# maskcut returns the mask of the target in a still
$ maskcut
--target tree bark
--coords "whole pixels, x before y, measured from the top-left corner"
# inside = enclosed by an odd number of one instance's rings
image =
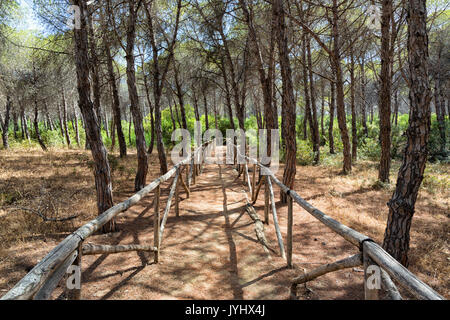
[[[396,188],[391,199],[388,204],[389,212],[383,243],[383,248],[407,268],[411,223],[415,208],[415,204],[423,177],[427,159],[428,151],[427,145],[430,131],[430,119],[431,115],[430,106],[431,97],[428,66],[428,41],[426,19],[426,0],[409,0],[407,4],[408,40],[408,51],[410,86],[409,98],[410,102],[410,115],[409,126],[406,132],[407,140],[403,161],[398,174]]]
[[[339,27],[338,26],[339,16],[337,0],[333,0],[332,12],[333,14],[333,23],[332,27],[333,39],[333,60],[336,77],[337,105],[337,117],[343,145],[343,174],[349,174],[352,169],[351,148],[346,121],[346,115],[344,97],[344,87],[341,62],[340,41]]]
[[[366,106],[366,84],[365,69],[365,65],[364,58],[363,58],[360,64],[360,68],[361,88],[361,108],[362,124],[364,132],[365,137],[368,137],[367,117]]]
[[[2,137],[3,145],[4,149],[9,149],[9,135],[8,137],[9,132],[10,112],[12,104],[11,99],[9,95],[7,95],[6,109],[5,114],[5,119],[3,120],[2,121],[0,116],[0,123],[2,127]]]
[[[381,32],[381,63],[380,86],[379,108],[380,128],[381,157],[380,162],[378,179],[382,182],[389,183],[389,176],[391,160],[390,150],[391,144],[391,69],[390,71],[391,65],[390,47],[391,41],[390,26],[392,11],[392,0],[383,0],[382,5]]]
[[[307,60],[309,72],[309,81],[311,97],[311,108],[312,112],[311,127],[311,134],[313,142],[314,162],[316,164],[318,164],[320,160],[320,138],[318,122],[317,114],[315,85],[313,75],[311,53],[310,37],[307,35],[306,44],[307,56]]]
[[[286,117],[284,122],[287,128],[285,137],[286,153],[285,169],[283,175],[283,182],[288,188],[293,189],[295,180],[296,168],[296,129],[295,125],[296,113],[296,105],[294,97],[292,79],[292,73],[289,60],[288,41],[286,29],[285,16],[283,5],[283,0],[274,0],[272,4],[272,13],[277,22],[276,27],[277,38],[283,87],[283,104],[284,114]],[[280,199],[282,203],[287,203],[287,195],[283,192],[281,192]]]
[[[117,135],[119,147],[120,156],[121,158],[126,157],[127,153],[127,148],[122,126],[121,118],[120,103],[117,85],[116,79],[113,66],[113,59],[111,54],[109,41],[107,37],[107,33],[104,31],[103,43],[105,51],[106,58],[106,62],[110,85],[112,93],[112,109],[113,113],[114,121],[117,131]]]
[[[63,87],[61,91],[62,105],[62,113],[63,119],[64,137],[65,135],[67,145],[70,147],[71,143],[68,127],[67,122],[67,109],[65,95],[64,89]]]
[[[136,33],[136,22],[139,5],[135,8],[134,0],[128,0],[129,9],[129,13],[127,25],[127,32],[126,37],[127,41],[126,48],[126,57],[127,67],[126,69],[129,98],[131,104],[130,107],[133,118],[134,127],[136,139],[136,145],[138,157],[138,166],[135,181],[135,191],[138,191],[145,187],[148,168],[148,158],[141,110],[140,110],[138,94],[136,86],[134,48]]]
[[[77,86],[79,98],[79,106],[84,118],[86,127],[86,138],[89,142],[95,165],[94,173],[97,198],[98,213],[100,214],[113,206],[112,187],[110,168],[107,156],[107,151],[102,141],[96,114],[94,110],[94,106],[90,98],[89,64],[86,23],[87,7],[86,2],[82,0],[74,0],[74,4],[80,7],[80,29],[74,29],[75,55],[77,78]],[[103,232],[111,232],[115,231],[115,220],[111,219],[103,228]]]
[[[335,102],[335,83],[334,81],[330,81],[330,93],[329,114],[329,121],[328,136],[329,142],[330,154],[335,154],[334,145],[334,139],[333,132],[334,122]]]
[[[356,161],[357,159],[357,146],[358,142],[357,133],[356,113],[355,98],[355,78],[354,74],[355,66],[353,50],[353,46],[351,46],[350,49],[350,56],[351,60],[350,67],[350,81],[351,109],[352,125],[351,129],[352,133],[352,161]]]
[[[38,118],[38,104],[36,95],[35,93],[34,100],[34,122],[35,132],[37,140],[43,151],[47,151],[47,148],[44,143],[40,134]]]
[[[75,103],[73,103],[73,107],[74,119],[75,124],[74,129],[75,127],[75,136],[78,148],[80,145],[79,129],[78,124],[78,118],[76,110]]]

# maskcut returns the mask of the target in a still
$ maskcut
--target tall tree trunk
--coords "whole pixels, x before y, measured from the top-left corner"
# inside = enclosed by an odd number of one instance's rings
[[[18,116],[16,111],[14,110],[12,114],[13,116],[13,127],[14,135],[14,139],[17,139],[17,132],[19,131],[18,124]]]
[[[392,0],[383,0],[382,5],[381,34],[381,63],[380,86],[379,108],[380,128],[381,157],[380,162],[378,179],[382,182],[389,182],[389,176],[391,161],[390,149],[391,145],[391,79],[391,64],[390,47],[391,41],[390,26],[392,11]]]
[[[313,75],[311,53],[310,38],[311,37],[307,36],[306,43],[307,57],[307,61],[309,72],[309,81],[311,97],[311,108],[312,112],[311,127],[311,133],[313,142],[314,162],[316,164],[318,164],[320,160],[320,139],[318,122],[317,115],[316,96],[315,85]]]
[[[399,101],[398,97],[399,93],[398,94],[399,89],[397,89],[396,91],[395,89],[394,102],[394,123],[395,127],[397,127],[398,121],[399,105]]]
[[[45,115],[48,125],[49,130],[53,131],[54,130],[52,121],[49,114],[47,102],[48,101],[44,100],[44,105],[43,103]]]
[[[357,159],[357,146],[358,142],[357,135],[356,111],[355,100],[355,78],[354,74],[355,66],[353,50],[353,46],[351,46],[350,49],[351,60],[350,67],[350,85],[351,105],[352,127],[351,126],[352,134],[352,161],[356,161]]]
[[[2,121],[0,116],[0,123],[2,127],[2,137],[3,145],[4,149],[9,149],[9,135],[8,137],[9,132],[10,112],[12,104],[11,99],[9,95],[7,95],[6,109],[5,114],[5,119],[3,120]]]
[[[56,103],[57,107],[58,117],[60,130],[61,136],[63,139],[63,141],[65,137],[63,121],[63,117],[61,113],[61,109],[59,104],[58,102]]]
[[[114,118],[112,118],[111,129],[111,151],[114,151],[115,146],[116,142],[115,125]]]
[[[43,151],[47,151],[47,148],[44,143],[40,134],[38,116],[38,104],[36,94],[34,96],[34,122],[35,132],[37,140]]]
[[[321,128],[321,136],[323,137],[325,136],[324,127],[324,122],[325,104],[325,87],[323,79],[321,82],[321,118],[320,122]]]
[[[208,110],[208,108],[206,94],[205,90],[203,90],[203,95],[204,107],[205,123],[205,127],[207,131],[209,128]]]
[[[93,103],[100,129],[102,127],[101,123],[100,96],[99,64],[99,60],[97,56],[96,47],[96,40],[92,20],[92,16],[93,12],[91,12],[87,15],[88,31],[88,39],[90,54],[90,67],[92,82],[92,89],[94,98]],[[86,12],[89,12],[89,6]]]
[[[171,118],[172,124],[172,130],[175,131],[176,129],[176,123],[175,118],[173,112],[172,104],[171,104],[169,100],[169,106]]]
[[[287,129],[285,139],[286,150],[285,163],[285,168],[283,176],[283,182],[288,188],[293,189],[295,180],[296,168],[296,128],[295,124],[296,114],[296,105],[294,97],[291,70],[289,58],[287,31],[286,29],[285,14],[283,6],[283,0],[274,0],[272,4],[272,9],[273,15],[277,22],[276,27],[281,71],[283,87],[283,105],[284,113],[286,117],[284,122]],[[281,191],[280,199],[282,203],[287,203],[287,197],[285,193]]]
[[[341,63],[340,40],[340,35],[338,26],[339,18],[338,7],[337,0],[333,0],[333,5],[332,9],[333,15],[333,24],[332,28],[333,38],[333,51],[334,55],[333,59],[336,78],[337,104],[337,117],[343,145],[343,173],[346,174],[350,173],[352,168],[351,149],[346,120],[346,114],[344,98],[344,86]]]
[[[86,129],[86,135],[89,142],[95,165],[94,173],[97,196],[97,201],[98,213],[100,214],[113,206],[112,187],[110,168],[107,156],[107,151],[103,144],[97,119],[93,104],[90,98],[89,65],[86,24],[87,6],[85,1],[81,0],[74,0],[74,4],[80,6],[80,29],[74,29],[75,47],[75,57],[77,77],[77,85],[79,97],[79,105],[85,121]],[[115,231],[115,222],[113,219],[103,226],[103,232],[110,232]]]
[[[310,87],[308,83],[308,76],[307,53],[307,46],[306,33],[307,32],[303,31],[302,38],[302,56],[303,64],[302,72],[304,92],[305,106],[305,115],[303,125],[303,134],[304,140],[307,140],[307,126],[309,122],[309,124],[311,139],[314,140],[314,129],[313,120],[311,114],[311,104]]]
[[[131,106],[130,107],[133,118],[136,140],[136,145],[138,157],[138,167],[135,180],[135,191],[138,191],[145,187],[148,168],[148,159],[143,124],[142,114],[139,105],[139,100],[136,86],[135,71],[134,46],[136,34],[136,26],[137,12],[139,9],[139,4],[136,8],[133,0],[128,0],[129,12],[127,28],[127,34],[126,57],[127,67],[126,71],[127,75],[127,84]]]
[[[76,110],[75,103],[73,103],[73,109],[74,117],[75,127],[74,125],[75,131],[75,135],[76,141],[78,148],[80,145],[79,129],[78,124],[78,118]]]
[[[64,135],[66,139],[67,144],[70,148],[71,142],[68,128],[67,121],[67,109],[65,96],[64,89],[63,87],[61,92],[62,96],[62,107],[63,119]]]
[[[438,52],[437,62],[437,66],[435,74],[434,87],[434,96],[435,106],[440,136],[440,152],[442,156],[446,156],[446,134],[445,111],[445,101],[443,93],[444,93],[444,87],[441,74],[442,72],[441,58],[443,49],[443,45],[439,43]]]
[[[104,127],[106,134],[108,138],[110,137],[109,130],[109,124],[108,115],[106,111],[106,108],[103,108],[104,120],[105,127]]]
[[[334,139],[333,132],[334,122],[335,102],[335,83],[334,81],[330,81],[330,93],[329,114],[329,121],[328,136],[329,142],[330,154],[335,154],[334,145]]]
[[[186,115],[183,96],[184,96],[184,94],[179,77],[179,69],[177,68],[175,59],[173,58],[174,67],[175,79],[176,89],[176,93],[180,107],[181,121],[182,125],[180,126],[184,129],[187,129],[187,124]],[[177,114],[177,119],[178,117],[178,112]],[[176,109],[176,104],[175,107]]]
[[[364,132],[365,137],[368,137],[367,117],[366,110],[366,84],[365,69],[365,65],[364,58],[363,58],[361,63],[360,64],[360,71],[361,85],[360,83],[361,89],[361,108],[362,124]]]
[[[152,153],[154,146],[155,129],[154,128],[154,107],[151,101],[150,96],[149,86],[148,84],[147,75],[145,71],[145,67],[144,58],[142,55],[141,62],[142,60],[141,66],[143,75],[144,85],[146,96],[147,102],[149,106],[151,127],[151,138],[147,153],[150,154]]]
[[[411,224],[415,209],[415,204],[423,177],[428,155],[428,149],[427,145],[430,131],[430,121],[431,113],[430,109],[431,93],[429,81],[428,62],[428,41],[426,21],[426,0],[408,0],[408,51],[410,86],[409,98],[410,102],[410,114],[409,125],[406,133],[407,141],[402,164],[399,170],[396,187],[392,197],[388,204],[389,212],[383,243],[383,248],[407,268]]]
[[[216,93],[214,89],[213,93],[215,94],[213,94],[214,100],[213,102],[214,106],[214,115],[215,125],[215,129],[218,130],[218,117],[217,110],[216,97]]]
[[[112,96],[113,100],[111,105],[113,113],[114,121],[117,131],[117,137],[118,139],[120,156],[121,158],[126,157],[127,153],[127,149],[125,137],[123,131],[121,119],[120,103],[117,85],[116,79],[113,66],[113,59],[111,54],[109,40],[105,31],[103,41],[106,57],[106,62]]]

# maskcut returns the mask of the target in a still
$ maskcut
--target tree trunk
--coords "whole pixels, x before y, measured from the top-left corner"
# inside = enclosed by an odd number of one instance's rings
[[[34,96],[34,122],[35,132],[37,140],[43,151],[47,151],[47,148],[44,143],[41,137],[39,128],[38,115],[38,107],[37,98],[35,94]]]
[[[407,140],[403,161],[399,171],[396,188],[391,199],[388,204],[389,208],[389,214],[383,242],[383,248],[407,268],[408,264],[408,255],[411,224],[415,208],[415,204],[423,177],[427,159],[428,151],[427,145],[430,131],[430,107],[431,95],[428,77],[428,42],[426,20],[426,0],[409,0],[407,20],[408,24],[408,50],[410,91],[409,95],[410,105],[410,113],[409,126],[406,132]]]
[[[325,136],[324,127],[324,122],[325,104],[325,87],[323,79],[321,82],[321,120],[321,137],[323,137]]]
[[[116,79],[113,66],[113,59],[110,50],[110,46],[109,41],[107,37],[107,33],[104,31],[104,38],[103,38],[106,57],[106,62],[110,85],[112,93],[112,108],[115,126],[116,126],[120,155],[121,158],[126,157],[127,153],[127,148],[122,126],[121,118],[120,103],[117,85]]]
[[[365,65],[364,58],[360,64],[361,76],[360,74],[361,80],[361,108],[362,124],[364,132],[365,137],[368,137],[367,117],[366,112],[366,90]]]
[[[90,98],[89,65],[86,24],[87,7],[85,1],[81,0],[74,0],[74,4],[80,6],[80,29],[74,29],[75,46],[75,57],[77,77],[77,86],[79,97],[79,106],[84,118],[86,127],[86,138],[89,142],[95,165],[94,173],[97,196],[97,201],[98,213],[100,214],[113,206],[112,190],[112,186],[110,168],[107,156],[107,152],[102,141],[99,127],[93,104]],[[103,232],[110,232],[115,231],[115,220],[111,219],[103,228]]]
[[[173,112],[172,104],[171,104],[169,100],[169,108],[171,117],[172,125],[172,130],[175,131],[176,129],[176,123]]]
[[[106,108],[103,108],[104,124],[105,124],[104,128],[107,136],[108,138],[110,137],[109,130],[109,124],[108,115],[106,111]]]
[[[352,161],[356,161],[357,159],[357,145],[358,141],[357,136],[356,110],[355,103],[355,80],[354,71],[355,67],[353,50],[353,46],[351,46],[350,49],[351,60],[350,67],[350,85],[351,105],[352,127],[351,126],[352,134]]]
[[[111,151],[114,151],[115,146],[116,142],[115,125],[114,118],[112,118],[111,129]]]
[[[15,112],[14,110],[12,114],[13,116],[13,123],[14,139],[18,140],[17,139],[17,132],[19,131],[18,124],[18,118],[16,110]]]
[[[209,128],[208,110],[208,108],[206,94],[205,89],[203,92],[204,107],[205,123],[205,127],[207,131]]]
[[[92,82],[93,97],[94,97],[93,103],[97,118],[100,130],[102,126],[101,123],[100,96],[100,91],[99,68],[100,64],[97,56],[96,49],[96,43],[97,41],[95,37],[93,25],[92,20],[92,16],[93,12],[91,12],[87,15],[88,31],[88,39],[90,54],[90,67]],[[89,6],[86,11],[89,12]]]
[[[434,96],[435,106],[440,136],[440,152],[442,156],[446,156],[446,134],[445,111],[445,100],[443,94],[445,89],[441,77],[442,68],[441,63],[442,49],[443,45],[439,43],[437,62],[437,66],[435,74],[434,87]]]
[[[329,123],[328,134],[329,142],[330,154],[335,154],[334,145],[334,138],[333,133],[334,121],[335,101],[335,83],[334,81],[330,81],[330,93],[329,114]]]
[[[310,38],[311,37],[307,36],[306,43],[308,70],[309,68],[309,81],[311,97],[311,108],[312,112],[311,127],[311,134],[313,143],[314,161],[315,164],[318,164],[320,160],[320,139],[318,121],[317,117],[316,96],[315,86],[313,76],[311,53]]]
[[[274,0],[272,4],[272,13],[277,22],[276,27],[277,38],[283,87],[283,105],[285,119],[284,123],[286,127],[285,146],[286,144],[285,168],[283,176],[283,182],[288,188],[293,189],[295,180],[296,168],[296,129],[295,125],[296,113],[296,104],[294,98],[291,69],[289,60],[288,41],[286,29],[285,16],[283,5],[283,0]],[[287,197],[285,193],[281,191],[280,199],[282,203],[287,203]]]
[[[6,109],[5,113],[5,117],[4,121],[0,119],[0,123],[2,127],[2,137],[3,145],[4,149],[9,149],[9,135],[8,137],[9,132],[10,112],[12,104],[11,99],[9,95],[7,95]]]
[[[392,0],[383,0],[382,5],[381,34],[381,63],[380,86],[379,108],[380,128],[381,157],[380,160],[379,173],[378,177],[379,181],[387,183],[389,182],[389,176],[391,160],[390,150],[391,144],[391,72],[390,68],[391,66],[390,45],[391,41],[390,26],[392,11]]]
[[[398,124],[399,103],[398,94],[398,90],[399,89],[395,90],[394,101],[394,124],[396,128]]]
[[[79,129],[78,124],[78,118],[76,110],[75,103],[73,103],[73,107],[74,119],[75,124],[74,129],[75,127],[75,136],[78,148],[80,145]]]
[[[343,173],[346,174],[350,173],[352,168],[351,149],[346,120],[346,114],[344,98],[344,87],[341,63],[340,42],[340,36],[338,26],[338,22],[339,18],[337,0],[333,0],[333,5],[332,9],[333,15],[333,24],[332,28],[333,38],[333,51],[334,55],[333,59],[336,76],[337,105],[337,117],[343,145]]]
[[[136,86],[135,73],[134,45],[136,34],[136,25],[137,13],[139,6],[135,8],[134,0],[128,0],[129,12],[127,30],[126,63],[127,61],[127,84],[131,106],[130,107],[133,118],[136,140],[136,145],[138,157],[138,167],[135,180],[135,191],[138,191],[145,187],[148,168],[148,158],[141,111],[139,105],[139,100]]]
[[[183,100],[184,93],[180,82],[178,68],[177,68],[175,59],[173,57],[174,69],[175,77],[175,81],[177,92],[176,94],[180,105],[180,109],[181,119],[182,125],[180,126],[184,129],[187,129],[187,124],[185,108],[184,103],[184,98]],[[177,119],[178,117],[178,112],[177,114]]]
[[[57,101],[57,108],[59,124],[61,136],[63,138],[63,142],[65,137],[63,122],[63,118],[61,114],[61,109],[59,104]]]
[[[311,133],[311,139],[314,140],[314,132],[311,113],[311,108],[310,87],[308,84],[308,71],[306,53],[307,49],[306,38],[306,32],[304,31],[302,35],[302,54],[303,66],[302,70],[303,82],[305,101],[305,114],[303,124],[303,134],[304,140],[307,140],[307,127],[309,122],[309,126]]]
[[[63,121],[64,135],[66,139],[67,144],[70,148],[71,142],[68,128],[67,121],[67,109],[65,96],[64,89],[64,87],[61,92],[62,96],[62,105]]]
[[[141,59],[142,63],[141,65],[143,76],[145,90],[147,102],[149,106],[151,127],[151,138],[148,150],[147,151],[148,154],[151,154],[153,150],[154,146],[154,138],[155,134],[154,125],[154,108],[150,98],[149,85],[148,87],[147,75],[145,71],[145,67],[144,58],[142,55]]]

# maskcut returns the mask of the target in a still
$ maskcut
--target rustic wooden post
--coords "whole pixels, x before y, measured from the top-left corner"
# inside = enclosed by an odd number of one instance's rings
[[[278,242],[280,249],[280,254],[283,259],[286,259],[286,254],[283,241],[281,232],[278,221],[275,202],[274,196],[273,189],[271,182],[270,176],[267,176],[267,181],[269,188],[271,205],[271,209],[273,217],[273,221],[275,228]]]
[[[181,168],[180,179],[180,183],[184,190],[185,190],[187,197],[188,199],[190,196],[190,192],[189,188],[185,183],[183,179],[182,170]],[[188,171],[187,169],[186,167],[186,171]],[[184,165],[183,167],[185,167]]]
[[[292,232],[293,224],[293,201],[292,197],[288,194],[288,216],[287,237],[287,264],[289,268],[292,268],[292,248],[293,236]]]
[[[159,238],[160,230],[160,185],[158,185],[155,190],[155,210],[153,223],[154,231],[154,246],[156,250],[154,254],[154,262],[158,264],[159,258],[159,252],[160,248],[159,244],[160,242]]]
[[[364,286],[365,300],[379,300],[379,292],[381,288],[381,270],[379,266],[372,260],[365,249],[365,241],[363,244],[363,255],[364,277]]]
[[[176,217],[180,217],[179,216],[179,182],[177,178],[175,189],[175,209]],[[179,168],[178,170],[177,168],[177,174],[182,180],[182,175]]]
[[[268,180],[268,176],[264,176],[265,182],[265,190],[264,194],[265,198],[264,215],[264,223],[268,225],[269,223],[269,196],[270,198],[269,192],[269,188],[267,178]]]

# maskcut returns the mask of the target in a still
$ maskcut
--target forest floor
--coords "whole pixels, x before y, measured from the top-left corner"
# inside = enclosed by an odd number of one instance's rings
[[[287,299],[292,278],[322,264],[335,261],[356,253],[356,249],[294,203],[293,269],[286,268],[286,262],[280,258],[272,216],[265,230],[269,244],[277,252],[267,255],[256,239],[253,222],[245,211],[245,185],[231,166],[206,165],[202,174],[192,186],[189,198],[181,191],[180,218],[171,209],[164,233],[159,264],[153,264],[153,254],[131,252],[119,254],[83,256],[82,299]],[[41,259],[58,243],[77,228],[96,216],[94,181],[91,168],[93,164],[89,151],[54,149],[46,153],[35,149],[2,151],[0,159],[0,296],[10,289]],[[387,219],[388,210],[386,205],[396,184],[384,186],[376,183],[376,162],[358,161],[350,175],[339,175],[339,155],[335,162],[319,166],[298,166],[295,185],[297,193],[312,204],[334,218],[381,243]],[[416,210],[411,229],[410,270],[445,297],[450,299],[450,253],[449,248],[450,166],[429,164],[416,206]],[[153,244],[153,193],[139,203],[117,217],[118,232],[106,235],[94,235],[86,241],[98,244]],[[308,289],[300,288],[299,293],[301,299],[363,299],[363,275],[361,268],[353,268],[328,274],[308,283]],[[124,200],[133,194],[136,154],[131,154],[125,159],[121,159],[114,153],[109,157],[113,173],[114,203]],[[282,235],[286,237],[287,207],[279,203],[279,188],[275,186],[275,199]],[[156,152],[150,158],[148,183],[159,176],[159,167]],[[64,217],[79,214],[76,219],[64,222],[44,222],[35,212],[51,217]],[[264,210],[264,188],[262,188],[255,208],[262,219]],[[161,211],[165,206],[171,179],[162,186]],[[63,286],[56,289],[53,298],[64,298]],[[394,183],[399,164],[394,161],[391,176]]]

